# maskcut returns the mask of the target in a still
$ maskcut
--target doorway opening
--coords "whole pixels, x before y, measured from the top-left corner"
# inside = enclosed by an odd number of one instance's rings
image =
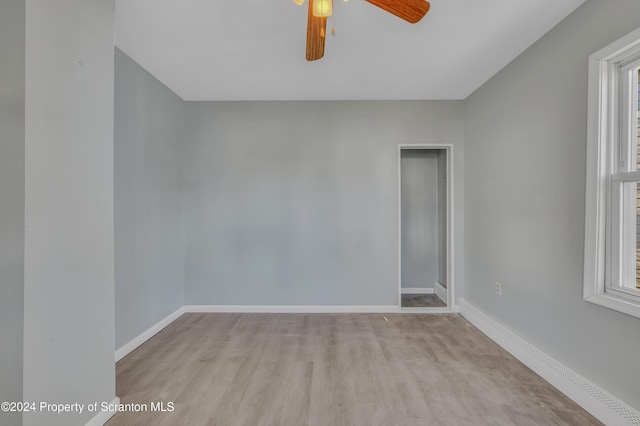
[[[400,145],[398,158],[399,164],[399,301],[401,311],[441,312],[451,312],[453,308],[453,274],[452,243],[453,218],[452,199],[453,177],[452,145]]]

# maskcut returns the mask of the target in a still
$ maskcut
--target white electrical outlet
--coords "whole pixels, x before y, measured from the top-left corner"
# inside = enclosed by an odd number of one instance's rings
[[[495,284],[495,291],[498,296],[502,296],[502,285],[501,283],[496,281]]]

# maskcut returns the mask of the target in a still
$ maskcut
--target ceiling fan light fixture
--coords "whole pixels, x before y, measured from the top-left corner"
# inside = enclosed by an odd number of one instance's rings
[[[327,17],[332,15],[332,0],[315,0],[313,4],[313,15],[317,17]]]
[[[304,2],[306,0],[293,0],[293,2],[299,6],[301,6]]]

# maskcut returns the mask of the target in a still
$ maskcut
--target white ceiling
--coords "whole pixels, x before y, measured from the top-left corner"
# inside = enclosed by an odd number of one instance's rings
[[[119,48],[185,100],[223,100],[464,99],[581,4],[585,0],[432,0],[430,11],[421,22],[412,25],[362,0],[334,0],[334,14],[328,19],[325,58],[314,62],[305,61],[307,5],[297,6],[290,0],[116,0],[116,44]],[[335,27],[335,37],[330,34],[330,27]]]

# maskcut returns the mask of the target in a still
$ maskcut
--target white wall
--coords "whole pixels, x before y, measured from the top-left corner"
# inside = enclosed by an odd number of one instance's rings
[[[637,366],[640,352],[640,319],[582,301],[587,107],[587,59],[589,55],[640,26],[640,2],[633,0],[590,0],[582,6],[466,100],[465,140],[466,158],[465,167],[466,299],[503,323],[543,350],[636,408],[640,409],[640,370]],[[502,298],[495,295],[494,286],[496,279],[502,283]]]
[[[438,156],[438,150],[428,150],[406,149],[401,151],[401,191],[402,195],[401,218],[401,275],[403,288],[433,288],[435,282],[439,280],[440,270],[439,235]]]
[[[457,223],[462,225],[463,189],[462,102],[188,102],[185,168],[186,202],[186,304],[244,305],[398,305],[398,144],[417,143],[455,143]],[[463,285],[463,231],[457,230],[458,289]]]
[[[446,288],[447,286],[447,208],[447,173],[447,155],[446,150],[439,150],[437,160],[437,176],[438,182],[437,186],[438,206],[438,237],[439,269],[438,282]]]
[[[0,401],[22,401],[22,380],[23,335],[24,253],[24,111],[25,0],[3,0],[0,4],[0,83],[0,342]],[[13,425],[20,425],[22,421],[21,413],[6,413],[0,411],[0,424]]]
[[[114,4],[112,0],[26,0],[26,143],[25,202],[24,400],[66,403],[111,401],[115,394],[114,341],[113,112],[114,76],[113,31]],[[89,420],[94,414],[56,414],[44,412],[24,414],[24,425],[80,425]]]
[[[115,292],[116,348],[120,347],[184,305],[184,235],[182,169],[185,128],[185,103],[176,95],[123,53],[116,49],[115,54]]]

